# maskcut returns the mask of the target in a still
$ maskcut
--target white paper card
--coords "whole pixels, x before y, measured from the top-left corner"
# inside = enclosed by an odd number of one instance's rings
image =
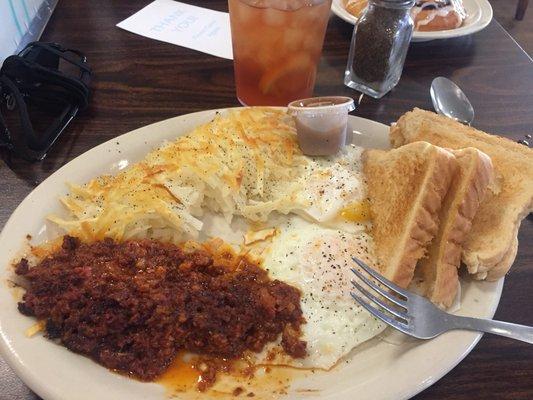
[[[156,0],[124,21],[120,22],[117,26],[128,31],[147,37],[189,48],[213,55],[228,59],[232,59],[231,33],[228,13],[211,10],[171,0]]]

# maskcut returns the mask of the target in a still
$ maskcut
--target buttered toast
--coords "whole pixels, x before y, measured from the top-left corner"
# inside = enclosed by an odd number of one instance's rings
[[[423,140],[438,146],[454,149],[473,147],[485,153],[491,158],[494,169],[494,182],[489,188],[472,222],[472,227],[463,245],[462,260],[474,278],[494,280],[504,275],[513,263],[517,249],[517,233],[522,219],[533,210],[533,150],[503,138],[487,134],[434,113],[416,109],[405,114],[391,127],[390,134],[391,143],[395,147]]]
[[[363,155],[363,169],[367,183],[367,191],[372,219],[372,234],[382,274],[402,287],[406,287],[412,280],[417,261],[425,255],[427,245],[437,233],[439,225],[439,211],[457,167],[457,161],[451,152],[425,142],[417,142],[388,151],[378,150],[366,150]]]
[[[463,244],[466,239],[479,206],[485,195],[487,188],[493,177],[493,170],[491,159],[485,154],[474,148],[467,148],[452,151],[458,163],[458,167],[443,202],[439,215],[439,228],[437,234],[428,248],[427,255],[419,261],[417,275],[421,278],[425,294],[432,302],[444,308],[450,307],[456,295],[458,286],[458,269],[460,265],[462,248]]]

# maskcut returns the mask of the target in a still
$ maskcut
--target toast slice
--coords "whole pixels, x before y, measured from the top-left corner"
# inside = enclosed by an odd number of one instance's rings
[[[372,219],[372,229],[371,234],[374,239],[376,254],[382,274],[400,286],[407,287],[413,277],[417,261],[425,255],[427,245],[437,233],[439,224],[438,217],[442,202],[448,190],[453,176],[457,167],[457,163],[453,154],[446,150],[425,142],[417,142],[390,151],[376,150],[366,150],[363,154],[363,171],[365,175]]]
[[[466,149],[452,151],[458,163],[458,167],[443,202],[439,215],[440,222],[438,232],[428,248],[427,256],[419,261],[417,274],[421,276],[426,296],[434,303],[443,308],[449,307],[452,303],[457,292],[458,284],[458,270],[460,266],[462,246],[471,228],[473,219],[493,177],[493,168],[490,158],[485,154],[474,148],[464,148]]]
[[[408,143],[424,140],[435,145],[455,149],[474,147],[488,155],[493,163],[495,179],[481,204],[472,222],[472,228],[463,245],[462,260],[472,275],[478,279],[496,280],[506,274],[515,259],[517,246],[517,235],[521,220],[533,211],[533,150],[509,140],[488,134],[433,113],[415,108],[401,117],[395,125],[391,127],[390,134],[391,143],[395,147]]]

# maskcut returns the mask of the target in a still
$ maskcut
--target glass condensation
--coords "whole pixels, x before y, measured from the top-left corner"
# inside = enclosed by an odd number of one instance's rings
[[[370,0],[368,7],[354,28],[344,80],[345,85],[375,98],[380,98],[390,91],[398,82],[401,76],[405,59],[413,31],[413,22],[410,15],[410,9],[413,4],[413,0]]]

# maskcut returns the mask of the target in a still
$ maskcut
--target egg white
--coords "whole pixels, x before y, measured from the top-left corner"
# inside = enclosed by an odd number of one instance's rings
[[[305,206],[293,211],[298,215],[317,223],[325,225],[341,225],[343,230],[358,231],[365,228],[364,225],[352,223],[345,224],[338,218],[341,210],[350,204],[365,199],[365,185],[361,159],[363,148],[352,145],[346,147],[336,156],[312,158],[306,169],[307,173],[302,177],[301,188],[297,196],[297,201]]]
[[[262,251],[263,265],[272,279],[278,279],[301,290],[301,306],[306,323],[302,325],[302,340],[307,341],[307,356],[302,359],[293,359],[274,349],[278,345],[271,345],[258,357],[261,363],[289,365],[302,368],[315,368],[330,369],[345,355],[358,345],[383,331],[385,326],[356,303],[350,296],[353,262],[351,257],[355,256],[372,263],[371,238],[364,230],[356,234],[337,229],[328,228],[309,222],[298,216],[293,216],[288,218],[284,224],[278,227],[279,233],[268,247]]]

